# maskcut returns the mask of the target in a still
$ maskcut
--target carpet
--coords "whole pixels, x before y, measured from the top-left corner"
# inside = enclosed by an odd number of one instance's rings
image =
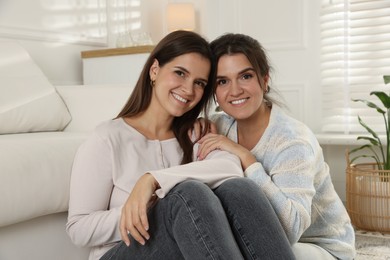
[[[357,254],[355,260],[390,260],[390,234],[384,234],[377,232],[373,232],[360,230],[356,230],[355,234],[356,236],[356,243],[355,243]]]

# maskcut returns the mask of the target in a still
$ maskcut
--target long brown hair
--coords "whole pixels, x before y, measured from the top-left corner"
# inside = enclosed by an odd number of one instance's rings
[[[124,107],[117,117],[132,117],[146,110],[150,104],[152,96],[152,89],[149,71],[155,59],[156,59],[161,67],[176,57],[189,53],[197,53],[209,60],[211,65],[211,68],[207,84],[200,102],[192,109],[179,117],[175,117],[172,124],[172,130],[183,151],[182,164],[187,163],[192,161],[193,149],[193,144],[188,134],[188,130],[192,128],[200,113],[203,112],[204,116],[207,120],[208,108],[212,93],[212,85],[215,80],[215,62],[208,42],[198,34],[190,31],[175,31],[164,37],[155,47],[148,58],[143,68],[133,91]],[[203,128],[208,130],[208,125]]]

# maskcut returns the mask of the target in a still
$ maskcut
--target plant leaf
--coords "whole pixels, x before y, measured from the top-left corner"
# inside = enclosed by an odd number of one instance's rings
[[[379,157],[377,153],[373,148],[373,146],[369,144],[366,144],[354,149],[348,152],[349,156],[353,153],[357,152],[357,151],[365,149],[369,149],[371,151],[372,155],[359,155],[353,158],[350,162],[351,163],[360,158],[370,158],[374,159],[379,168],[382,168],[382,165],[380,161]],[[380,145],[379,146],[380,148]]]
[[[366,144],[364,145],[363,145],[357,148],[355,148],[349,151],[349,155],[350,155],[358,151],[363,149],[372,147],[372,145]]]
[[[386,108],[387,109],[389,109],[390,107],[390,98],[386,93],[379,91],[374,91],[369,94],[371,95],[375,95],[379,98],[382,103]]]
[[[379,142],[375,139],[371,137],[363,136],[359,136],[358,135],[357,140],[367,140],[372,144],[375,146],[379,146]]]
[[[380,163],[375,156],[365,155],[359,155],[359,156],[352,158],[350,162],[351,164],[355,161],[360,158],[370,158],[375,160],[379,167]]]
[[[371,133],[372,136],[378,140],[379,140],[379,138],[377,134],[369,127],[364,123],[360,117],[359,115],[358,117],[359,123],[370,133]]]
[[[375,108],[379,113],[384,114],[387,112],[385,111],[379,107],[374,103],[366,100],[360,99],[352,99],[352,101],[357,102],[361,102],[365,103],[368,107]]]
[[[390,83],[390,75],[385,75],[383,76],[384,80],[385,85],[386,84]]]

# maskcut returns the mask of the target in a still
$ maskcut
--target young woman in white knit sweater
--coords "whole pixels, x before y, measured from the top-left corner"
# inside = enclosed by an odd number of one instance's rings
[[[353,259],[355,254],[354,241],[354,232],[348,215],[332,184],[328,166],[324,160],[321,148],[314,135],[307,126],[284,113],[269,96],[270,66],[266,53],[258,41],[246,35],[238,34],[226,34],[213,41],[211,46],[217,60],[217,80],[214,91],[216,100],[223,111],[211,118],[216,124],[219,134],[210,133],[201,139],[198,156],[201,160],[210,152],[217,149],[227,151],[239,157],[246,177],[254,181],[265,194],[274,211],[288,238],[298,259]]]

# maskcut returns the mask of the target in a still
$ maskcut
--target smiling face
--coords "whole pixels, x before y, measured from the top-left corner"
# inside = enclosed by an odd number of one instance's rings
[[[154,109],[157,112],[162,113],[166,112],[170,116],[179,117],[196,106],[201,99],[208,80],[211,64],[209,60],[197,53],[188,53],[177,57],[162,66],[161,67],[156,59],[150,69],[150,78],[155,81],[150,108]]]
[[[244,54],[238,53],[240,54],[225,55],[221,56],[218,62],[217,73],[217,84],[215,93],[217,101],[222,110],[233,117],[237,120],[245,120],[255,116],[258,111],[260,111],[261,106],[265,104],[264,99],[264,92],[259,82],[262,82],[262,86],[266,86],[268,78],[265,77],[259,81],[258,77],[252,65]]]

